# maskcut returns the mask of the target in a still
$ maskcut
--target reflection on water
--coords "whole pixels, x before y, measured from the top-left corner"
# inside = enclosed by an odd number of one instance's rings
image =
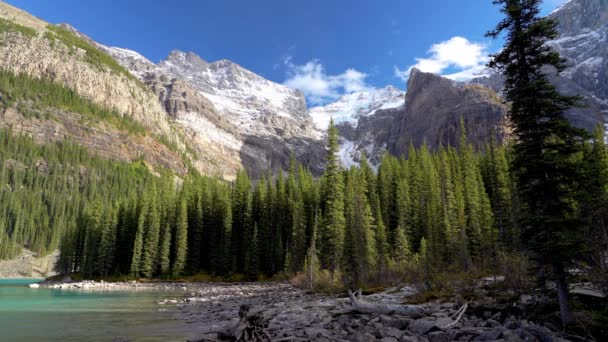
[[[37,280],[25,279],[0,279],[0,341],[134,341],[183,341],[187,339],[188,328],[184,322],[173,318],[170,312],[165,312],[161,310],[174,310],[174,307],[165,307],[157,304],[158,300],[180,294],[148,290],[122,291],[40,289],[31,289],[26,285]]]

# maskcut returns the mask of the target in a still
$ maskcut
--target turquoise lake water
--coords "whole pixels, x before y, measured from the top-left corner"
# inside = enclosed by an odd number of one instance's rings
[[[187,324],[174,318],[171,312],[176,307],[165,307],[157,304],[162,298],[179,298],[178,294],[150,290],[120,291],[40,289],[31,289],[26,285],[39,280],[33,279],[0,279],[0,341],[180,341],[188,339]]]

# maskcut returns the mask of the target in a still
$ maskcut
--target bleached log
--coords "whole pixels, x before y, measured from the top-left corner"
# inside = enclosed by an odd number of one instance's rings
[[[442,329],[448,329],[456,325],[460,320],[462,318],[468,307],[468,303],[465,303],[457,312],[457,317],[454,322],[453,322],[442,327]]]
[[[361,294],[362,290],[360,289],[354,293],[349,289],[348,294],[354,311],[361,313],[374,314],[397,315],[408,316],[414,318],[418,318],[426,316],[430,314],[430,310],[424,306],[416,305],[381,304],[377,303],[372,303],[364,301]]]

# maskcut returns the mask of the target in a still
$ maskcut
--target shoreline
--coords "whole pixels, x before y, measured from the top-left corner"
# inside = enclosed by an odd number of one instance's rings
[[[363,341],[378,340],[394,342],[401,341],[439,341],[464,339],[492,340],[503,339],[517,341],[534,338],[539,340],[565,338],[550,322],[536,321],[525,314],[530,305],[547,302],[541,295],[520,295],[509,305],[501,304],[490,298],[482,298],[466,303],[459,303],[457,297],[450,300],[433,300],[417,305],[426,311],[422,316],[409,316],[396,313],[381,313],[361,312],[345,296],[310,293],[297,288],[286,282],[244,283],[142,282],[64,281],[44,281],[37,283],[39,287],[66,290],[136,291],[145,290],[166,291],[167,295],[160,295],[156,310],[166,312],[176,320],[187,323],[189,340],[200,341],[216,341],[221,337],[217,334],[231,327],[247,324],[250,329],[262,331],[272,339],[280,339],[291,336],[298,340],[320,340]],[[365,303],[393,306],[403,305],[404,301],[418,293],[414,287],[402,286],[358,298]],[[245,307],[245,316],[241,316]]]

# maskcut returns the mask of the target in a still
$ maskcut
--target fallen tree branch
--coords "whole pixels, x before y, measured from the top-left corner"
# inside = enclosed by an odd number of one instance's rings
[[[458,315],[456,319],[451,323],[446,325],[441,329],[448,329],[456,325],[463,316],[467,309],[469,303],[465,303],[457,312]]]
[[[365,302],[362,297],[362,290],[360,289],[354,293],[350,289],[348,293],[351,303],[354,310],[361,313],[393,315],[394,314],[413,317],[414,318],[424,317],[430,313],[426,307],[418,305],[409,305],[387,304],[380,304]]]

